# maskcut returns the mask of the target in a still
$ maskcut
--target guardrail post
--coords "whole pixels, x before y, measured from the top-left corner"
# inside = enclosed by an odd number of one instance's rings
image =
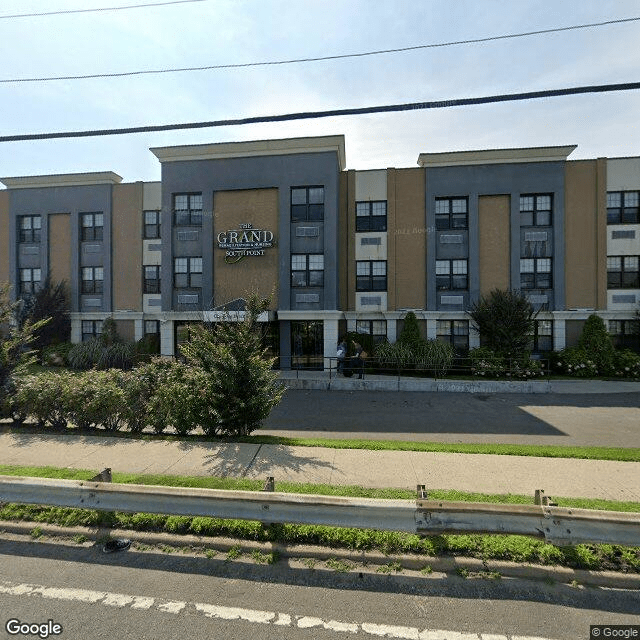
[[[557,502],[552,501],[547,495],[546,497],[544,490],[540,489],[536,489],[535,491],[534,504],[542,506],[558,506]]]
[[[427,495],[426,485],[418,484],[417,487],[417,500],[424,500],[428,499],[428,493]]]
[[[275,477],[269,476],[266,480],[265,484],[262,490],[264,492],[275,492]],[[261,521],[263,528],[269,528],[273,523],[269,522]],[[268,510],[268,505],[263,505],[263,510]]]

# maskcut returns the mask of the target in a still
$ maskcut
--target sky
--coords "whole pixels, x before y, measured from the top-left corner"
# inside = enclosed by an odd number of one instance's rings
[[[4,19],[11,14],[146,4],[153,0],[1,0],[0,5],[0,80],[259,62],[357,53],[481,38],[640,16],[640,2],[629,0],[212,0],[112,11]],[[640,81],[639,21],[588,29],[380,55],[303,63],[114,78],[12,83],[0,82],[0,135],[142,126],[483,96],[579,86]],[[160,164],[149,147],[344,134],[348,170],[416,166],[419,153],[464,150],[578,144],[570,159],[640,155],[640,90],[486,105],[165,132],[46,141],[0,142],[0,177],[114,170],[126,182],[160,180]]]

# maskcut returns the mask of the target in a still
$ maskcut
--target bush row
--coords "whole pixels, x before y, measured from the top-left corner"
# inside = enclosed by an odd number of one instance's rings
[[[547,375],[548,371],[545,371],[544,363],[538,360],[531,359],[528,352],[519,358],[506,358],[487,347],[478,347],[470,351],[469,356],[471,363],[471,371],[474,376],[489,377],[529,378]]]
[[[103,428],[109,431],[128,430],[137,434],[149,426],[158,434],[172,426],[181,435],[189,434],[200,428],[207,436],[224,435],[242,435],[231,420],[225,420],[228,401],[216,391],[212,378],[199,368],[176,362],[156,359],[128,371],[113,369],[75,373],[67,371],[49,372],[15,378],[13,391],[7,400],[6,413],[18,422],[31,418],[41,425],[62,428],[71,424],[83,428]]]

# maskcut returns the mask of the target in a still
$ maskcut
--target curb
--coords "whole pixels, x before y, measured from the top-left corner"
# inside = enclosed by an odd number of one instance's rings
[[[599,572],[562,567],[515,563],[496,560],[486,560],[464,557],[434,557],[405,554],[386,555],[376,551],[355,551],[306,545],[291,545],[224,538],[211,538],[202,536],[101,528],[65,527],[45,523],[0,521],[0,533],[28,536],[36,526],[45,535],[56,537],[71,537],[83,534],[88,540],[99,541],[108,535],[113,538],[126,538],[139,543],[172,545],[177,547],[188,546],[206,546],[217,551],[226,552],[239,546],[245,551],[277,552],[280,557],[290,559],[314,559],[319,561],[335,558],[368,565],[381,566],[397,561],[405,569],[419,571],[428,566],[435,572],[450,574],[455,574],[462,570],[477,574],[498,573],[501,577],[541,581],[552,581],[565,584],[574,582],[581,586],[633,590],[640,590],[640,574],[628,574],[610,571]]]

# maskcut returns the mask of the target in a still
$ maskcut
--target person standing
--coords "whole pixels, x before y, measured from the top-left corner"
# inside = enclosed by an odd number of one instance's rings
[[[347,350],[347,344],[344,337],[338,345],[337,352],[337,372],[344,371],[344,366],[346,358]]]

